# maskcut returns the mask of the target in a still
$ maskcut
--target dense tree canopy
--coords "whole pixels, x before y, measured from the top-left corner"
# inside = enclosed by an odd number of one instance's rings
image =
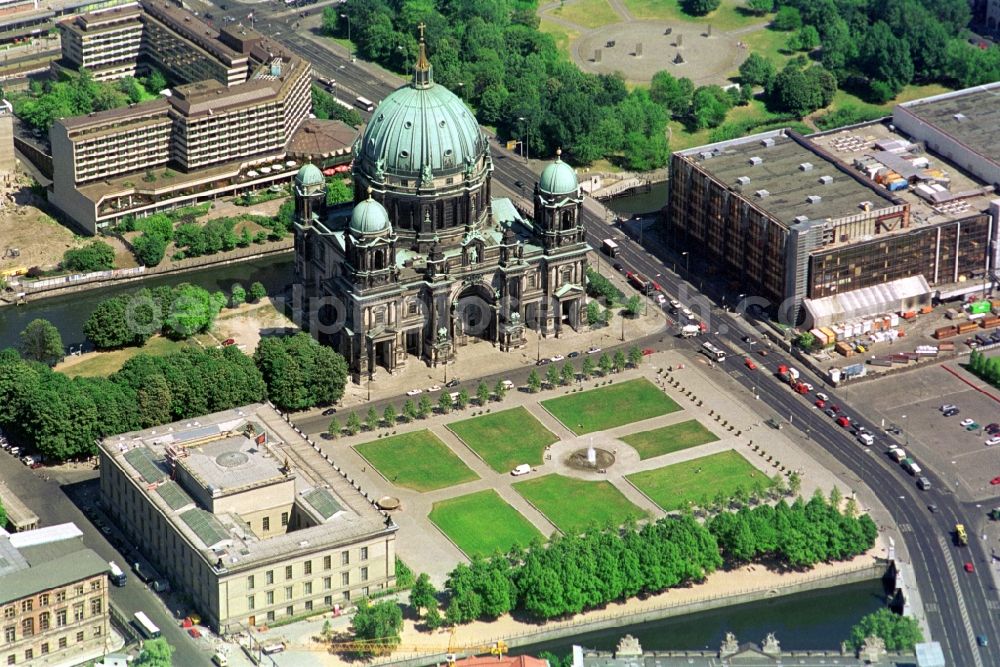
[[[66,270],[82,272],[92,272],[114,269],[115,252],[113,248],[105,242],[100,240],[94,240],[79,248],[72,248],[64,252],[62,264]]]
[[[401,608],[395,601],[387,600],[372,604],[364,597],[358,602],[351,626],[356,639],[369,641],[369,648],[357,651],[363,655],[383,655],[389,653],[399,642],[403,622]]]
[[[82,68],[78,73],[62,72],[58,80],[32,80],[27,92],[15,95],[13,101],[16,114],[29,125],[39,130],[46,131],[57,118],[84,115],[93,112],[111,109],[141,101],[145,95],[143,88],[135,79],[128,77],[109,82],[95,81],[88,70]]]
[[[172,656],[175,649],[162,638],[157,638],[144,642],[140,653],[134,664],[137,667],[170,667],[173,665]]]
[[[886,649],[890,651],[913,651],[916,644],[923,641],[922,632],[916,619],[911,616],[903,616],[895,613],[888,609],[883,608],[864,617],[852,629],[846,644],[856,650],[860,648],[867,637],[874,636],[882,638],[885,642]]]
[[[342,397],[345,389],[348,370],[345,359],[328,347],[321,345],[307,333],[299,333],[290,337],[266,337],[261,340],[254,355],[255,362],[260,370],[268,387],[269,398],[282,410],[298,410],[318,405],[335,403]]]
[[[48,321],[44,319],[35,319],[28,324],[20,334],[20,341],[21,351],[25,358],[52,366],[59,362],[64,356],[64,346],[58,329]]]

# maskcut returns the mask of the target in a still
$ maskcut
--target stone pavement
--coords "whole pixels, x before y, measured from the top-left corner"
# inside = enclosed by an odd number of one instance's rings
[[[547,389],[536,395],[521,391],[510,392],[502,403],[491,402],[488,407],[494,412],[522,405],[561,440],[549,449],[551,456],[531,473],[531,478],[552,473],[610,482],[630,500],[656,518],[665,513],[624,479],[627,474],[659,467],[731,449],[737,451],[769,477],[778,470],[767,460],[768,456],[802,475],[801,493],[808,498],[817,487],[827,493],[838,482],[846,496],[851,487],[804,453],[784,432],[773,431],[724,385],[728,377],[717,367],[711,368],[687,351],[667,351],[647,357],[641,366],[611,377],[615,383],[642,377],[659,384],[683,407],[681,411],[578,437],[541,407],[539,401],[569,393],[569,388]],[[387,494],[401,500],[401,509],[392,515],[399,526],[398,554],[415,572],[427,572],[439,586],[456,563],[466,557],[427,519],[434,502],[492,488],[545,535],[550,535],[557,529],[514,490],[512,484],[520,479],[492,470],[445,425],[482,411],[475,405],[463,410],[377,431],[383,435],[427,429],[439,437],[480,479],[424,493],[395,486],[375,470],[353,449],[356,445],[376,439],[377,433],[367,432],[330,441],[313,434],[321,449],[374,499]],[[718,441],[642,461],[636,452],[618,438],[626,434],[648,430],[695,418],[719,437]],[[610,451],[617,450],[618,460],[603,474],[568,469],[564,461],[569,454],[592,443]],[[323,479],[341,478],[319,452],[299,440],[291,446],[296,459],[307,463]],[[668,386],[658,372],[669,366],[676,369],[669,375],[678,380],[684,392],[690,390],[698,400],[689,399],[680,389]],[[762,448],[760,454],[750,447],[753,439]]]

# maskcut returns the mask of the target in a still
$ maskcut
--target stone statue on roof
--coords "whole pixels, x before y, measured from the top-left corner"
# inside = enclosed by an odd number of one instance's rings
[[[375,179],[380,181],[384,180],[384,176],[385,160],[384,156],[377,159],[375,165],[375,171],[374,175]]]
[[[421,173],[421,185],[431,185],[433,181],[433,174],[431,166],[429,163],[423,165]]]

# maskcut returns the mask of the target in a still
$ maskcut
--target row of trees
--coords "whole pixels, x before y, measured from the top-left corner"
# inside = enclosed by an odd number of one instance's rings
[[[518,0],[496,0],[492,2],[418,3],[402,4],[379,0],[348,0],[345,4],[325,9],[322,22],[327,33],[347,37],[348,25],[360,56],[398,71],[408,70],[417,57],[417,24],[424,23],[436,81],[461,95],[475,110],[480,123],[497,127],[500,137],[524,140],[531,155],[552,155],[559,146],[574,162],[587,163],[608,155],[630,169],[647,170],[665,165],[669,155],[665,131],[668,114],[642,89],[628,90],[621,75],[596,75],[583,73],[558,50],[552,36],[539,32],[535,3]]]
[[[973,350],[970,355],[967,368],[974,374],[996,387],[1000,387],[1000,357],[988,357],[977,350]]]
[[[799,498],[789,506],[783,499],[775,505],[760,505],[752,509],[745,507],[734,513],[722,512],[708,522],[708,528],[718,541],[720,547],[729,559],[736,563],[765,559],[777,560],[795,568],[809,567],[819,562],[848,559],[871,548],[877,536],[877,527],[868,515],[857,517],[857,507],[850,501],[846,512],[841,512],[839,506],[841,497],[835,488],[829,502],[819,491],[807,502]]]
[[[32,80],[26,93],[13,95],[14,111],[22,120],[35,129],[46,132],[56,119],[80,115],[117,108],[142,101],[147,95],[143,85],[136,79],[129,77],[107,82],[96,81],[88,70],[82,69],[77,72],[61,72],[59,80]]]

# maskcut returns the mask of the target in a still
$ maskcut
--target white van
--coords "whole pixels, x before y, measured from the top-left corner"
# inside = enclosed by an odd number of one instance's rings
[[[219,667],[228,667],[228,661],[227,656],[220,652],[216,652],[212,657],[212,662]]]
[[[870,446],[874,444],[874,440],[873,436],[869,433],[859,433],[857,438],[863,445]]]
[[[507,391],[512,391],[515,387],[514,383],[512,381],[508,380],[503,380],[502,384],[503,388]]]
[[[907,455],[903,449],[897,447],[889,450],[889,456],[898,463],[906,459]]]
[[[520,476],[525,475],[531,472],[531,466],[528,464],[520,464],[514,468],[511,472],[511,476]]]

